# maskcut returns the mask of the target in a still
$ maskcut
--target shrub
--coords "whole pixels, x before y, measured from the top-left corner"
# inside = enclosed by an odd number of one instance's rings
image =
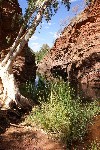
[[[99,150],[100,148],[100,142],[99,142],[95,140],[96,141],[92,141],[91,145],[86,149],[88,150]]]
[[[38,97],[38,98],[40,102],[42,104],[34,108],[26,120],[27,123],[28,121],[28,124],[34,124],[34,122],[42,128],[51,133],[57,137],[58,137],[66,142],[71,143],[73,139],[74,140],[82,140],[83,137],[87,131],[87,124],[90,123],[90,122],[94,116],[98,114],[100,111],[99,105],[97,101],[95,101],[91,103],[83,104],[80,99],[73,99],[73,90],[67,84],[62,81],[58,82],[51,83],[50,87],[49,85],[49,93],[48,91],[44,91],[47,92],[47,101],[43,100],[43,97]]]

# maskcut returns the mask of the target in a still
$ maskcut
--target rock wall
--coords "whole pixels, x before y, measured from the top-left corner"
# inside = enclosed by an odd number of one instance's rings
[[[43,59],[38,66],[38,71],[41,73],[46,73],[46,75],[49,71],[53,73],[57,73],[61,75],[66,76],[70,81],[74,81],[76,82],[78,81],[82,83],[87,83],[100,86],[100,0],[96,0],[94,4],[92,4],[86,8],[83,12],[73,19],[69,25],[65,28],[60,37],[56,40],[54,45],[50,52]]]
[[[20,7],[19,8],[18,0],[4,0],[0,2],[0,59],[2,60],[8,52],[7,48],[8,49],[11,46],[15,39],[19,31],[20,27],[20,23],[19,18],[21,17],[22,13],[22,11]],[[30,50],[28,47],[28,45],[26,45],[20,55],[19,55],[14,63],[13,70],[15,76],[17,80],[17,81],[24,82],[30,78],[33,78],[31,77],[35,76],[36,70],[35,60],[35,56]]]
[[[19,6],[18,1],[16,0],[11,1],[7,0],[2,0],[4,1],[0,2],[0,50],[1,48],[0,52],[3,49],[8,48],[13,42],[16,37],[20,27],[20,23],[19,23],[18,19],[21,15],[22,10],[21,9]]]

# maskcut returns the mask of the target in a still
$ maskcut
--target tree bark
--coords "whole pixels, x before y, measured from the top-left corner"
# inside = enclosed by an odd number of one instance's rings
[[[3,68],[0,64],[0,76],[2,81],[3,87],[3,95],[2,99],[3,103],[3,109],[9,109],[13,107],[13,105],[15,105],[19,108],[22,109],[20,108],[27,109],[29,106],[29,109],[32,105],[32,101],[30,100],[29,100],[20,94],[20,92],[16,81],[15,80],[14,75],[12,71],[12,67],[7,70],[6,67],[3,66]]]

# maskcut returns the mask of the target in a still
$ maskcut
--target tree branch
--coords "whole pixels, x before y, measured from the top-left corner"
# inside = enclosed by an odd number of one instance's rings
[[[35,7],[31,12],[28,17],[28,19],[27,17],[22,26],[23,27],[21,27],[17,37],[15,41],[11,47],[9,48],[9,52],[8,53],[2,62],[2,64],[0,65],[4,66],[7,62],[9,59],[11,55],[14,51],[20,42],[19,38],[20,39],[22,35],[22,33],[24,33],[25,28],[30,19],[36,10],[37,7],[39,3],[39,0],[38,0],[36,4],[35,3],[36,6]]]
[[[31,26],[19,40],[21,41],[14,52],[13,52],[8,61],[6,65],[6,69],[9,69],[16,58],[23,48],[28,41],[30,37],[34,34],[35,31],[37,26],[38,26],[42,19],[43,15],[44,12],[47,6],[48,0],[44,1],[46,2],[43,2],[40,10],[35,18],[35,20],[34,20],[32,25]]]

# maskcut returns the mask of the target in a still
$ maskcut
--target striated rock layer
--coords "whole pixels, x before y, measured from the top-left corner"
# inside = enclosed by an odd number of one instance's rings
[[[53,73],[57,73],[66,77],[71,81],[78,81],[82,83],[88,83],[94,85],[98,85],[100,88],[100,0],[96,0],[94,4],[92,4],[86,8],[83,12],[73,19],[69,25],[65,28],[60,37],[56,40],[54,45],[50,52],[49,52],[39,64],[38,67],[38,71],[41,73],[48,73],[46,72],[50,71]]]
[[[2,60],[8,52],[8,50],[7,50],[12,44],[16,38],[20,28],[20,23],[19,18],[21,17],[22,13],[22,11],[20,7],[19,8],[18,0],[12,0],[14,1],[8,0],[4,0],[0,2],[0,59]],[[23,82],[34,76],[35,76],[36,69],[35,62],[35,56],[30,50],[28,47],[28,45],[26,45],[20,55],[19,55],[14,63],[13,70],[15,76],[17,80],[18,81]]]

